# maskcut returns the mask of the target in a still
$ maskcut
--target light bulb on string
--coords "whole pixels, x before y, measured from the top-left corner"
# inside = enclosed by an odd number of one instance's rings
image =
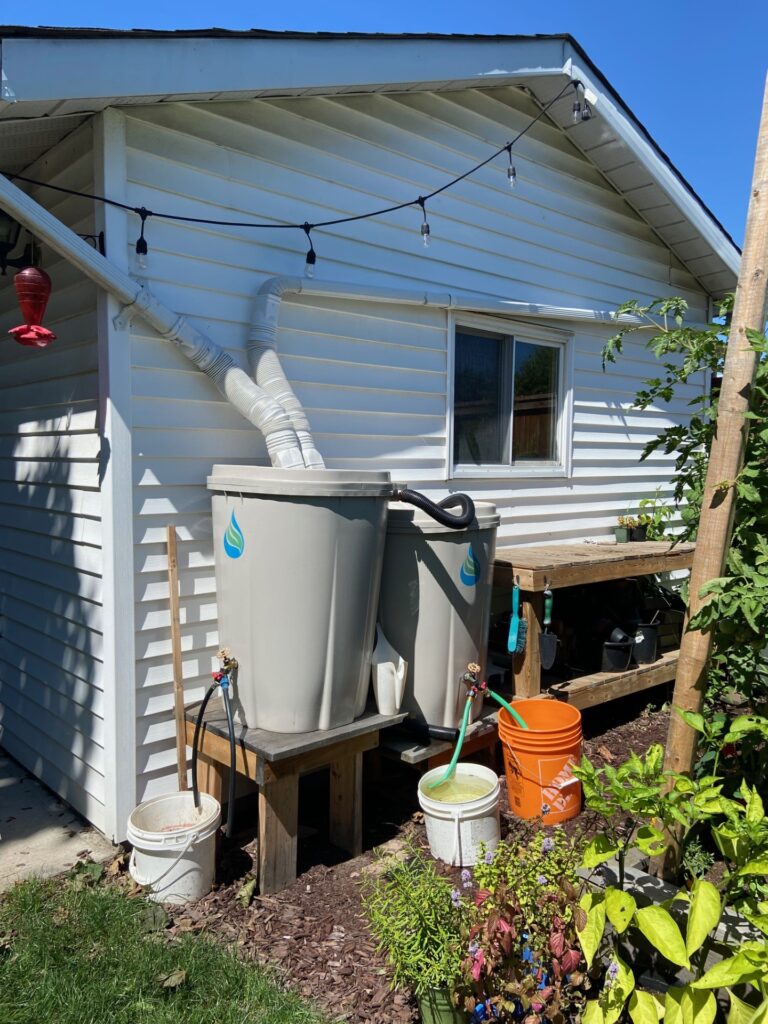
[[[305,223],[303,229],[307,237],[309,244],[309,248],[306,255],[304,272],[305,278],[312,279],[315,277],[315,270],[317,258],[312,242],[311,235],[312,225]]]
[[[510,144],[506,147],[509,157],[509,163],[507,169],[507,178],[510,189],[515,189],[517,182],[517,174],[516,169],[512,162],[512,145]]]
[[[141,219],[141,227],[140,234],[135,245],[135,250],[137,257],[137,263],[140,270],[144,270],[147,268],[148,256],[148,246],[144,235],[146,219],[151,215],[150,211],[143,207],[136,211]]]
[[[588,102],[585,97],[581,112],[581,120],[586,121],[590,120],[592,116],[592,111],[590,106]]]
[[[575,99],[572,106],[572,122],[575,124],[579,123],[582,119],[582,107],[580,101],[577,99]]]
[[[430,226],[427,219],[425,205],[425,200],[423,197],[419,197],[417,201],[422,210],[423,220],[420,229],[420,233],[422,238],[424,249],[429,247],[431,237]]]

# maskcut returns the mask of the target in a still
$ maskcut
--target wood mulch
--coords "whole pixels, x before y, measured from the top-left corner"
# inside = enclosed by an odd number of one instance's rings
[[[321,774],[302,780],[300,819],[305,830],[299,841],[299,877],[289,888],[274,896],[255,896],[247,907],[237,899],[253,868],[253,828],[222,852],[222,883],[198,904],[177,910],[169,931],[202,930],[238,947],[243,957],[275,968],[286,982],[333,1018],[361,1024],[407,1024],[418,1019],[414,1000],[406,993],[392,991],[384,958],[377,951],[360,906],[360,880],[373,863],[372,847],[386,842],[395,848],[410,839],[423,844],[423,827],[416,799],[416,772],[406,767],[384,761],[386,785],[372,781],[373,772],[367,771],[365,838],[367,851],[360,857],[347,861],[325,841],[320,809],[327,806],[324,788],[328,784]],[[655,691],[617,701],[585,713],[585,754],[598,764],[619,763],[632,751],[643,753],[652,742],[665,742],[670,712],[658,706],[668,695],[665,687]],[[588,834],[599,825],[582,814],[573,826]],[[251,818],[249,809],[237,806],[241,825]],[[502,789],[502,820],[509,826],[504,785]],[[657,704],[648,706],[649,696]]]

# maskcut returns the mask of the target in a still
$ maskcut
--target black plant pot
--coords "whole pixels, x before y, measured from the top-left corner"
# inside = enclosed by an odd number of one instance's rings
[[[633,650],[633,655],[635,662],[639,665],[651,664],[657,660],[658,638],[658,630],[656,626],[651,624],[638,623]]]
[[[630,541],[635,541],[639,542],[647,540],[647,525],[640,525],[629,530],[629,537]]]
[[[610,642],[603,643],[602,656],[601,671],[606,672],[619,672],[626,671],[629,667],[635,645],[633,639],[628,641],[616,643]]]

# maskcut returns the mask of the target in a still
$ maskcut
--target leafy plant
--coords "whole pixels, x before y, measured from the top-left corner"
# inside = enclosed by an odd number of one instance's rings
[[[661,852],[665,844],[664,836],[654,822],[666,822],[669,817],[669,805],[663,793],[663,748],[658,744],[651,747],[643,758],[634,753],[619,767],[608,765],[597,769],[585,755],[573,772],[581,781],[586,807],[604,817],[604,830],[587,843],[583,858],[583,867],[592,869],[615,857],[618,863],[620,888],[624,885],[626,855],[632,846],[638,846],[644,853],[653,854]]]
[[[750,396],[749,425],[744,464],[737,479],[721,481],[720,490],[735,489],[734,527],[724,576],[708,584],[704,592],[712,598],[690,622],[691,627],[712,630],[713,648],[707,672],[710,691],[731,686],[759,704],[768,698],[768,663],[762,655],[768,633],[768,401],[768,338],[748,329],[747,340],[761,356]],[[722,368],[727,338],[722,324],[732,305],[731,297],[721,302],[718,319],[703,328],[685,325],[687,302],[673,297],[644,304],[634,300],[621,305],[615,315],[630,315],[637,321],[621,329],[603,348],[603,368],[616,361],[628,336],[641,332],[651,334],[646,346],[658,361],[660,375],[647,379],[635,396],[634,407],[640,410],[671,402],[685,385],[696,383],[699,394],[688,402],[692,412],[686,423],[669,426],[645,446],[643,460],[658,451],[675,455],[675,503],[682,522],[681,539],[694,539],[697,532],[708,459],[715,428],[719,398],[717,390],[701,395],[698,381],[715,377]]]
[[[694,880],[704,877],[712,867],[715,861],[714,855],[702,845],[701,840],[695,836],[686,841],[683,851],[682,860],[683,870],[687,877]]]
[[[475,866],[474,879],[466,872],[464,900],[469,924],[467,952],[463,968],[470,991],[464,1001],[465,1008],[476,1013],[491,1006],[490,1016],[510,1021],[522,1017],[530,1024],[544,1018],[558,1023],[580,1010],[589,981],[580,968],[583,963],[576,932],[580,886],[578,882],[579,843],[568,838],[562,830],[556,829],[548,835],[540,831],[526,844],[502,843]]]
[[[462,968],[463,950],[460,934],[461,922],[458,894],[448,879],[439,874],[434,863],[413,847],[406,860],[394,860],[377,876],[364,882],[363,903],[373,933],[393,969],[393,986],[410,985],[417,996],[426,994],[428,990],[446,986],[452,989],[459,983]]]
[[[640,519],[641,525],[645,525],[647,529],[647,540],[652,541],[661,541],[667,539],[666,529],[669,522],[674,516],[674,508],[665,502],[661,494],[661,488],[657,488],[653,497],[647,497],[640,500],[639,505],[641,510]]]

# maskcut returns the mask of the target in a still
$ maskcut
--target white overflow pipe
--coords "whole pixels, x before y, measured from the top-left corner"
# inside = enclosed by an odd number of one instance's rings
[[[140,315],[161,337],[176,344],[193,363],[207,375],[240,413],[263,433],[272,465],[286,468],[305,468],[301,443],[291,421],[291,417],[281,404],[250,378],[221,347],[176,313],[161,303],[149,290],[114,265],[4,176],[0,175],[0,207],[50,247],[124,305],[121,315]]]

